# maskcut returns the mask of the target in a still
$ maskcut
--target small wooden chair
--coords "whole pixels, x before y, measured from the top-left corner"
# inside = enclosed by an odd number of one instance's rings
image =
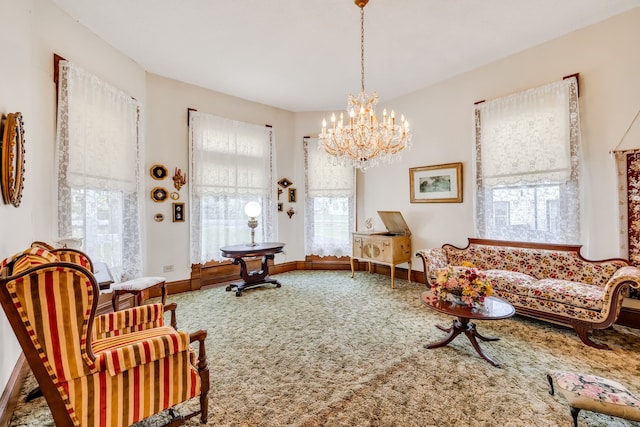
[[[546,375],[550,386],[549,394],[554,395],[554,379],[559,393],[568,401],[573,419],[574,427],[578,427],[578,414],[582,409],[630,420],[640,421],[640,400],[619,383],[611,380],[591,375],[568,372],[553,372]]]
[[[148,293],[153,289],[160,289],[161,295],[161,301],[164,306],[166,299],[166,278],[158,276],[146,276],[118,283],[113,283],[109,286],[112,291],[112,306],[114,311],[118,311],[119,307],[119,297],[124,294],[133,294],[135,298],[135,305],[138,306],[142,305]]]

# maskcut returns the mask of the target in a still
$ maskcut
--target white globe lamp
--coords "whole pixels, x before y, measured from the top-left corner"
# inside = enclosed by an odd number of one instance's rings
[[[248,225],[251,230],[251,243],[249,243],[249,246],[257,246],[257,243],[255,243],[255,229],[258,225],[258,222],[256,218],[260,215],[262,208],[258,202],[254,201],[251,201],[246,204],[244,209],[246,214],[249,218]]]

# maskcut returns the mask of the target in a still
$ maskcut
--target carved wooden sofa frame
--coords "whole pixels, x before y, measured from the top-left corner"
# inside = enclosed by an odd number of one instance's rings
[[[564,245],[469,238],[468,246],[461,248],[445,243],[441,248],[423,249],[415,254],[422,259],[427,286],[435,283],[437,271],[449,265],[461,266],[463,261],[471,262],[476,267],[485,271],[492,282],[494,294],[510,302],[519,314],[573,327],[582,342],[593,347],[603,349],[608,348],[607,344],[596,343],[589,338],[590,331],[608,328],[615,323],[620,313],[622,302],[630,287],[640,288],[640,269],[629,265],[627,260],[616,258],[596,261],[586,259],[580,255],[581,245]]]

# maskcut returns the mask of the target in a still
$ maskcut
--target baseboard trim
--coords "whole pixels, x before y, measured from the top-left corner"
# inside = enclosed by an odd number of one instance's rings
[[[14,368],[0,399],[0,427],[8,427],[18,402],[21,387],[28,373],[29,367],[26,358],[22,352],[19,357]]]
[[[214,262],[206,264],[193,265],[190,280],[190,288],[179,287],[172,288],[175,282],[166,284],[171,289],[175,289],[171,293],[217,286],[240,280],[240,265],[234,265],[230,262]],[[305,270],[351,270],[351,257],[341,257],[329,256],[325,257],[313,256],[307,256],[304,261],[294,261],[277,264],[269,263],[269,274],[277,274],[290,271]],[[372,272],[390,277],[390,267],[382,265],[372,264]],[[408,268],[396,268],[395,277],[406,280],[408,276]],[[412,281],[424,284],[424,273],[417,271],[412,271]],[[248,269],[257,270],[261,265],[259,259],[247,260]],[[368,262],[355,261],[354,267],[356,271],[368,270]]]

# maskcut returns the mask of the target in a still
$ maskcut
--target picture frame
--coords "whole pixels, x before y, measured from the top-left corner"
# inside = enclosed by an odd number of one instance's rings
[[[287,178],[283,178],[279,180],[278,183],[282,188],[286,188],[285,189],[293,184],[293,182]]]
[[[166,178],[168,174],[168,170],[167,170],[166,166],[159,164],[154,164],[150,169],[150,174],[153,179],[158,180],[162,180]]]
[[[23,115],[19,112],[7,114],[6,118],[0,117],[4,123],[4,128],[0,137],[0,184],[3,200],[5,204],[9,204],[18,208],[21,202],[25,173],[25,145]]]
[[[460,203],[463,201],[462,184],[462,162],[437,165],[409,168],[410,192],[410,203]]]
[[[184,222],[185,220],[185,203],[181,202],[179,203],[172,203],[172,221],[175,222]]]
[[[297,196],[297,192],[296,188],[289,188],[288,191],[288,201],[291,203],[295,203],[296,201]]]
[[[165,188],[161,187],[156,187],[151,190],[151,199],[155,202],[163,202],[167,199],[168,195],[168,191]]]

